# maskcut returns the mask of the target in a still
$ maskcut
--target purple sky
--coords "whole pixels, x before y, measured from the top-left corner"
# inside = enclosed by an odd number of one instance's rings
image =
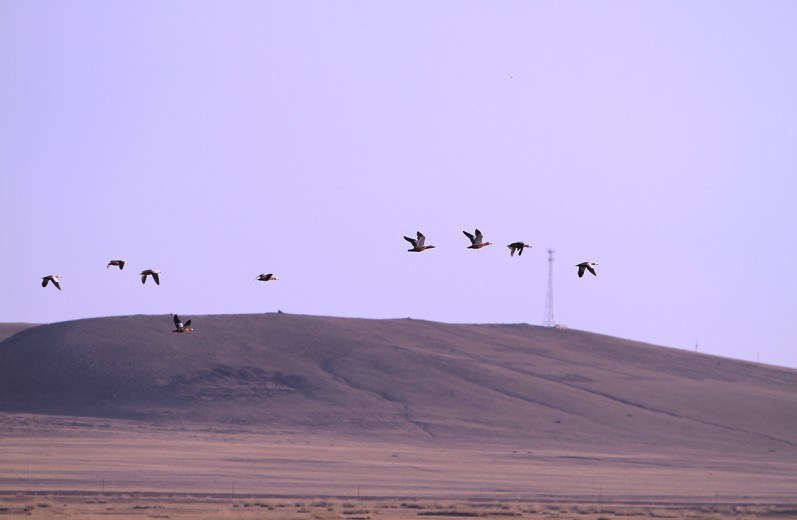
[[[0,322],[48,322],[107,315],[178,313],[186,318],[200,314],[284,312],[376,318],[410,317],[447,322],[542,322],[545,301],[548,247],[555,248],[555,311],[557,322],[576,328],[685,349],[721,355],[797,367],[796,275],[791,267],[797,256],[797,1],[548,2],[516,1],[329,2],[207,1],[134,2],[6,0],[0,8]],[[421,230],[436,250],[409,254],[403,237]],[[474,252],[462,232],[479,227],[494,245]],[[576,262],[598,261],[598,277],[576,278]],[[140,283],[137,273],[146,268],[161,269],[161,286]],[[534,245],[520,257],[510,258],[506,244],[520,239]],[[42,275],[61,273],[63,291],[38,286]],[[123,272],[104,267],[114,257],[130,262]],[[264,271],[277,274],[278,282],[253,282]]]

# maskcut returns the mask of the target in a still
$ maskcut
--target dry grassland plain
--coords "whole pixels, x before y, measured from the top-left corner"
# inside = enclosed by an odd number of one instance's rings
[[[0,442],[0,515],[46,518],[336,518],[347,519],[449,517],[608,518],[784,518],[797,514],[797,467],[789,461],[759,463],[741,454],[736,458],[706,460],[686,454],[654,453],[632,457],[605,452],[569,452],[545,449],[521,449],[517,446],[444,446],[434,443],[340,439],[291,434],[271,435],[163,428],[128,421],[4,414]]]
[[[797,511],[784,506],[766,505],[639,505],[596,503],[548,503],[434,500],[348,500],[321,498],[311,499],[223,499],[180,497],[121,496],[51,497],[3,497],[0,515],[31,518],[130,519],[160,518],[210,520],[302,520],[411,520],[457,518],[505,519],[512,518],[545,519],[609,520],[661,519],[708,520],[765,518],[775,520],[793,518]]]

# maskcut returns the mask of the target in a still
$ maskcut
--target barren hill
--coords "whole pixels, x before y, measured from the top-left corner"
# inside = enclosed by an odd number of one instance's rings
[[[478,442],[489,439],[522,439],[537,445],[590,444],[611,447],[661,445],[728,452],[744,447],[749,452],[795,451],[797,447],[797,371],[666,348],[574,330],[558,330],[521,324],[495,325],[446,324],[414,320],[368,320],[282,314],[194,316],[195,333],[172,334],[171,316],[133,316],[90,319],[29,327],[0,342],[0,411],[137,419],[173,424],[186,423],[230,426],[276,432],[327,432],[344,435],[444,439]]]
[[[35,324],[27,323],[0,323],[0,342],[24,329],[36,326]]]

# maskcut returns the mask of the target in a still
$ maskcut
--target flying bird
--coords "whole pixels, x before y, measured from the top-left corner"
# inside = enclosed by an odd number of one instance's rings
[[[525,243],[521,241],[522,242],[515,242],[508,245],[507,247],[510,248],[510,256],[514,256],[514,255],[517,250],[518,256],[522,255],[524,248],[531,248],[532,246]]]
[[[191,323],[190,319],[183,324],[176,313],[173,317],[174,324],[176,328],[171,332],[182,333],[188,333],[194,330],[190,327]]]
[[[483,242],[483,236],[479,229],[475,229],[475,236],[467,231],[462,232],[469,238],[471,242],[471,246],[468,246],[468,248],[473,249],[478,249],[493,244],[490,242]]]
[[[584,275],[585,270],[588,270],[593,275],[597,276],[596,272],[593,267],[599,264],[592,262],[583,262],[576,265],[579,269],[578,270],[578,276],[581,277]]]
[[[148,275],[151,275],[156,284],[159,285],[159,276],[160,270],[148,269],[141,272],[141,280],[143,285],[145,283]]]
[[[107,264],[106,268],[113,266],[118,266],[121,271],[124,267],[126,262],[125,260],[112,260]]]
[[[416,232],[417,239],[409,238],[411,237],[404,236],[404,239],[411,243],[414,248],[408,249],[408,252],[421,252],[427,249],[435,248],[435,245],[425,245],[425,237],[420,231]]]
[[[60,285],[57,279],[62,278],[60,275],[54,274],[56,275],[50,275],[43,277],[42,278],[42,287],[46,287],[48,283],[48,282],[52,282],[53,285],[59,290],[61,290]]]
[[[280,278],[275,277],[272,272],[267,274],[260,274],[256,280],[265,282],[268,281],[277,280]]]

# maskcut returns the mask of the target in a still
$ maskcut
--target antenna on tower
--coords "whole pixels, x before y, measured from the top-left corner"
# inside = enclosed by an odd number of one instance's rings
[[[549,248],[547,251],[548,253],[548,264],[549,262],[548,277],[547,290],[544,314],[542,325],[548,327],[555,327],[553,292],[553,263],[554,259],[553,255],[555,250]]]

